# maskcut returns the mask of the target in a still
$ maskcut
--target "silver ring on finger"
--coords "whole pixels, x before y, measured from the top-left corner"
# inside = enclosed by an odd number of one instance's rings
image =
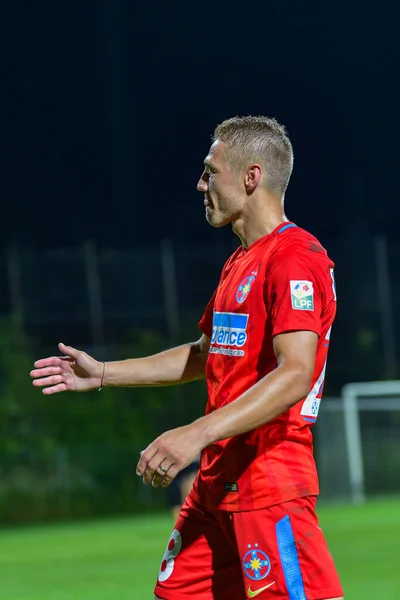
[[[161,465],[160,467],[159,465],[159,470],[164,473],[167,473],[167,469]]]

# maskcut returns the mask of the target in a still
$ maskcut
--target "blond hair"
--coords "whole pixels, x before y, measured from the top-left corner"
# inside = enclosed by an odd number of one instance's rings
[[[213,137],[213,141],[219,140],[225,143],[224,150],[227,160],[237,168],[242,169],[254,162],[259,163],[266,174],[266,185],[269,190],[277,194],[284,195],[293,169],[293,151],[291,143],[284,126],[279,124],[275,119],[262,116],[247,116],[243,117],[234,117],[224,121],[216,127]]]

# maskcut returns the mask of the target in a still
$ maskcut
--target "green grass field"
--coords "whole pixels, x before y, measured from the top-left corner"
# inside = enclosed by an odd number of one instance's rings
[[[0,531],[0,600],[151,600],[154,580],[173,523],[167,514],[80,524],[69,524]],[[320,519],[345,587],[346,600],[400,600],[400,500],[370,502],[364,507],[326,507],[319,510]]]

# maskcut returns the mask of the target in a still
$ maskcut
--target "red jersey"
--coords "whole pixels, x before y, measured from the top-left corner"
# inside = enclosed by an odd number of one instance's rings
[[[319,335],[314,372],[308,396],[274,420],[248,433],[213,443],[202,452],[199,474],[193,488],[193,496],[199,503],[231,511],[245,511],[263,508],[300,497],[319,494],[318,479],[314,460],[311,428],[317,419],[323,388],[331,327],[336,313],[336,296],[332,262],[316,238],[293,223],[285,223],[247,248],[238,248],[224,266],[218,287],[214,293],[199,324],[201,331],[211,339],[206,371],[208,393],[207,414],[233,401],[278,366],[273,347],[273,337],[288,331],[309,330]]]

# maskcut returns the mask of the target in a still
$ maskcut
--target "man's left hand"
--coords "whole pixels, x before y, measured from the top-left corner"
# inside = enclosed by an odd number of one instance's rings
[[[202,435],[199,434],[198,428],[193,424],[167,431],[161,435],[144,450],[140,454],[140,459],[137,465],[136,472],[138,476],[143,476],[143,481],[146,485],[151,483],[153,487],[167,487],[181,470],[190,465],[206,445],[202,439]]]

